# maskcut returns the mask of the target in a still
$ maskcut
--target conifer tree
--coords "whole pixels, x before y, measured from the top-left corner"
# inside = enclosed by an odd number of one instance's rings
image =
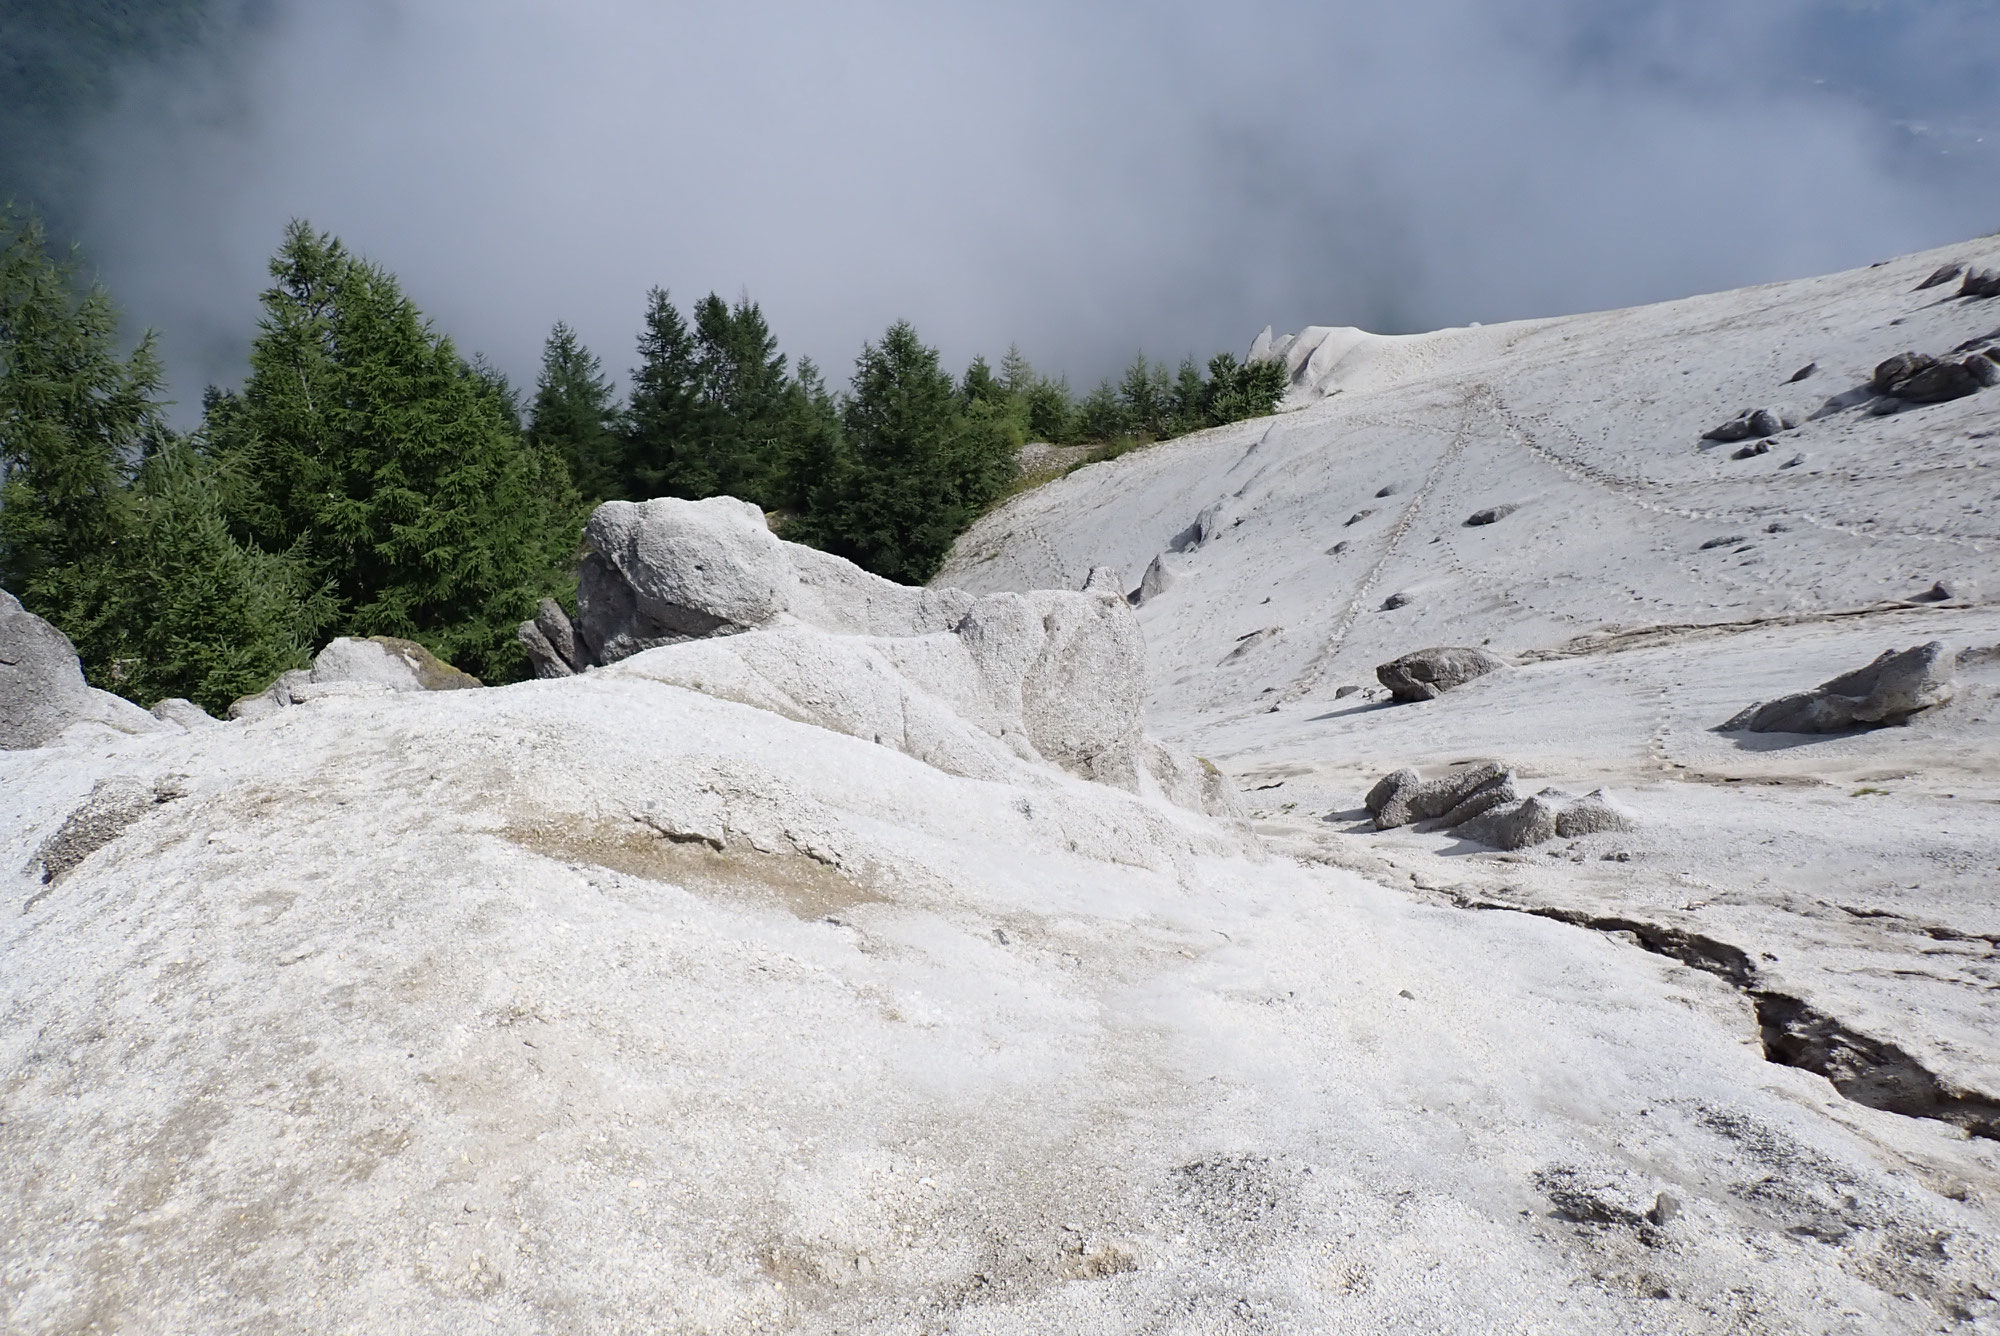
[[[339,241],[298,221],[275,258],[247,384],[210,425],[219,450],[252,483],[245,519],[265,550],[300,552],[313,576],[330,586],[342,631],[412,637],[472,672],[504,681],[525,668],[511,631],[561,580],[574,533],[565,480],[543,470],[511,423],[505,389],[474,369],[427,323],[389,273],[350,255]]]
[[[48,260],[34,226],[15,229],[0,263],[0,454],[9,475],[0,511],[0,548],[5,583],[32,609],[71,635],[91,681],[147,705],[167,695],[183,695],[218,713],[237,696],[262,689],[278,672],[303,664],[330,609],[291,556],[267,554],[231,533],[224,514],[234,478],[194,446],[160,426],[155,399],[159,377],[148,339],[123,363],[111,349],[117,316],[101,287],[74,295],[71,268]]]
[[[1185,356],[1180,364],[1171,388],[1169,413],[1172,434],[1183,434],[1209,425],[1206,415],[1207,382],[1193,356]]]
[[[1083,441],[1108,442],[1130,433],[1125,404],[1116,386],[1107,377],[1078,405],[1075,416],[1075,434]]]
[[[1066,379],[1035,377],[1025,396],[1025,428],[1028,438],[1066,445],[1076,439],[1076,408]]]
[[[1283,393],[1286,382],[1285,366],[1281,361],[1267,360],[1239,363],[1233,355],[1225,352],[1210,359],[1204,414],[1207,425],[1220,425],[1274,412]]]
[[[975,356],[965,372],[960,384],[960,396],[968,407],[976,404],[1003,405],[1012,397],[1010,391],[1001,377],[996,376],[983,356]]]
[[[651,288],[639,345],[640,365],[632,370],[624,434],[624,496],[635,500],[670,495],[711,495],[713,478],[695,472],[686,445],[695,431],[698,408],[697,355],[693,334],[665,288]]]
[[[1011,344],[1001,362],[1000,381],[1008,393],[1025,398],[1036,387],[1037,379],[1031,363],[1019,350],[1018,345]]]
[[[838,514],[836,550],[879,574],[908,583],[920,583],[931,575],[955,538],[1006,486],[1015,472],[1012,442],[989,422],[967,417],[949,375],[940,369],[937,351],[924,345],[909,322],[899,320],[878,343],[867,344],[858,360],[843,418],[848,474]]]
[[[840,408],[811,358],[802,357],[788,391],[777,491],[766,506],[783,513],[782,530],[786,538],[831,550],[835,547],[851,473],[851,462],[842,433]]]
[[[758,306],[744,297],[732,308],[712,293],[695,307],[695,371],[698,410],[693,452],[699,463],[686,474],[708,490],[677,492],[683,495],[729,494],[770,508],[783,490],[779,475],[784,457],[789,404],[786,362]]]
[[[149,452],[136,478],[140,520],[127,544],[118,607],[121,636],[112,674],[114,689],[144,704],[179,695],[219,715],[237,698],[261,691],[282,672],[308,664],[320,631],[334,621],[335,609],[327,590],[313,587],[309,565],[300,553],[268,553],[233,536],[227,519],[232,480],[191,441],[170,437]]]
[[[624,493],[622,476],[622,447],[618,434],[618,413],[610,380],[604,375],[601,360],[589,351],[566,323],[557,322],[545,343],[541,373],[530,408],[527,435],[531,443],[561,458],[582,497],[592,502],[621,497]]]
[[[1155,440],[1169,434],[1168,421],[1170,402],[1165,367],[1152,364],[1141,352],[1129,366],[1119,387],[1125,432]]]
[[[64,629],[92,665],[108,664],[117,636],[115,609],[121,550],[137,519],[127,476],[147,437],[157,430],[160,371],[149,333],[127,358],[115,351],[117,315],[105,290],[95,285],[77,293],[74,257],[58,262],[49,256],[40,223],[0,214],[0,418],[0,583],[35,612]]]

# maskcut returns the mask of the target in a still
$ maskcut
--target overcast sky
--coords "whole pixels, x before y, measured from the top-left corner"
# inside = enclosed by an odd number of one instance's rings
[[[1080,387],[1131,358],[1244,349],[1263,325],[1350,324],[1394,332],[1601,308],[1840,268],[2000,229],[2000,0],[1365,0],[809,4],[786,0],[696,6],[650,0],[275,0],[272,16],[229,77],[140,76],[93,144],[101,184],[85,232],[90,254],[133,319],[162,329],[179,399],[239,380],[267,260],[287,219],[302,215],[394,270],[439,327],[530,384],[549,324],[567,319],[622,376],[648,286],[759,299],[788,352],[810,354],[841,384],[862,341],[905,316],[956,365],[1012,343]]]

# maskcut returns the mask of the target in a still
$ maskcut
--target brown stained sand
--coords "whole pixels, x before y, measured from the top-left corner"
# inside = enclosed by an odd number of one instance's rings
[[[716,898],[776,903],[802,920],[816,920],[862,904],[886,902],[887,897],[825,861],[801,852],[767,852],[742,844],[720,846],[710,837],[667,832],[639,821],[618,822],[552,822],[510,826],[502,832],[505,839],[529,851],[567,862],[585,863],[654,881],[672,884]]]

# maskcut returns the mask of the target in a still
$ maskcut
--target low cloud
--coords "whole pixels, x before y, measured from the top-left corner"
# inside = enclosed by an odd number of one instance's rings
[[[646,287],[759,299],[789,352],[813,355],[840,381],[862,341],[906,316],[955,363],[1017,343],[1043,367],[1092,381],[1143,348],[1158,357],[1243,347],[1263,324],[1349,323],[1406,330],[1622,305],[1859,264],[2000,227],[2000,164],[1979,127],[1999,119],[2000,7],[1980,0],[1859,6],[1826,0],[1696,1],[1514,8],[1460,0],[1354,3],[924,5],[865,0],[836,7],[775,0],[722,7],[606,0],[376,0],[337,6],[281,0],[225,78],[139,77],[94,142],[88,247],[133,319],[162,328],[180,399],[240,377],[266,260],[288,218],[303,215],[394,270],[443,330],[528,382],[549,324],[567,319],[615,370],[627,367]]]

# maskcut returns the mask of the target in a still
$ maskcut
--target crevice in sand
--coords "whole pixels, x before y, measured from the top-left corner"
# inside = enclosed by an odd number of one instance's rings
[[[1601,932],[1621,934],[1644,949],[1721,978],[1743,993],[1755,1006],[1766,1061],[1824,1076],[1844,1098],[1877,1110],[1949,1123],[1976,1137],[2000,1140],[2000,1100],[1951,1086],[1911,1054],[1892,1043],[1863,1034],[1799,998],[1759,986],[1756,966],[1745,950],[1702,934],[1640,920],[1555,907],[1527,906],[1449,892],[1460,908],[1516,912]]]

